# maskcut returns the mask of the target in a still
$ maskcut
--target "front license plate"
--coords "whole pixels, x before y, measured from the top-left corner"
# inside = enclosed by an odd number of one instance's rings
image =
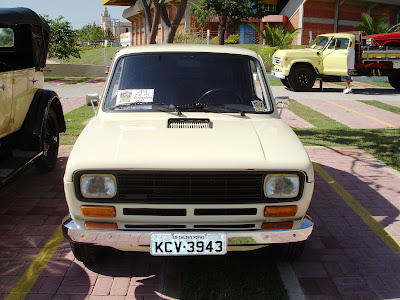
[[[393,64],[393,68],[395,69],[399,69],[400,67],[400,61],[394,61]]]
[[[226,254],[226,233],[199,233],[193,232],[191,233],[151,233],[151,254],[157,256],[195,255],[221,255]]]

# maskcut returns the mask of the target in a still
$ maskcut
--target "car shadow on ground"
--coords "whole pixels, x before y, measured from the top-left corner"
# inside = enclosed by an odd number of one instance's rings
[[[308,212],[315,222],[315,226],[301,258],[292,264],[301,285],[306,295],[312,297],[350,297],[351,299],[400,298],[400,257],[382,241],[377,235],[356,213],[326,182],[316,171],[316,178],[313,198]],[[327,172],[341,185],[372,215],[386,227],[397,224],[397,231],[400,227],[399,222],[399,209],[377,191],[383,191],[388,194],[400,193],[395,188],[385,187],[375,184],[376,177],[369,174],[359,174],[358,161],[356,158],[351,167],[351,173],[321,164],[319,165]],[[382,164],[375,164],[372,160],[367,167],[372,168],[382,168]]]

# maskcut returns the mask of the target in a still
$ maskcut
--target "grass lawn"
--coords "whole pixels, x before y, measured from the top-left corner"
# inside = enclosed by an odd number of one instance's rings
[[[231,252],[224,256],[214,256],[190,257],[182,259],[181,282],[181,292],[180,299],[184,300],[188,299],[193,300],[222,300],[239,299],[243,300],[280,299],[289,299],[288,295],[280,278],[279,272],[276,266],[275,260],[270,257],[259,250],[246,252]]]
[[[365,100],[360,100],[358,101],[378,108],[392,112],[398,114],[400,114],[400,107],[394,106],[384,103],[374,100],[370,101],[372,100],[367,101]]]
[[[90,118],[93,117],[94,113],[92,107],[85,105],[64,115],[65,120],[67,128],[67,131],[64,133],[60,133],[60,145],[73,145],[81,132],[84,129],[85,125],[84,123]]]
[[[85,78],[80,78],[72,81],[68,81],[63,84],[76,84],[84,82],[95,79],[97,77],[83,77]]]
[[[65,77],[44,77],[44,82],[49,82],[62,79]]]
[[[328,147],[337,146],[354,146],[364,150],[395,169],[400,170],[400,134],[398,129],[375,129],[371,130],[363,129],[351,129],[344,125],[331,119],[312,109],[299,103],[295,100],[291,100],[289,109],[318,128],[305,129],[295,128],[294,130],[305,146],[324,146]]]
[[[283,85],[280,79],[278,80],[269,80],[270,85],[273,86],[283,86]]]
[[[69,61],[70,63],[81,64],[105,65],[104,58],[104,48],[100,47],[102,48],[97,48],[80,51],[80,54],[81,58],[76,58],[72,57]],[[108,47],[107,50],[107,61],[109,62],[114,55],[117,51],[123,48],[124,47]]]

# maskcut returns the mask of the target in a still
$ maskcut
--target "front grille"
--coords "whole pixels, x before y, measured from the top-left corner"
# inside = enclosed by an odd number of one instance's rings
[[[78,199],[84,202],[90,202],[142,204],[237,204],[287,202],[299,200],[302,196],[305,178],[304,173],[292,171],[285,171],[285,174],[298,174],[300,181],[300,194],[293,198],[266,198],[263,191],[264,179],[267,174],[282,173],[275,171],[266,172],[260,171],[137,171],[97,171],[78,171],[75,177],[75,188]],[[99,174],[103,173],[112,174],[117,178],[117,193],[115,197],[106,199],[84,198],[80,192],[80,176],[92,173]],[[159,215],[164,216],[185,215],[187,211],[148,209],[126,209],[123,214],[130,215]],[[255,209],[248,208],[248,210],[197,210],[195,215],[254,215]]]
[[[137,173],[118,174],[118,202],[133,203],[178,203],[192,204],[215,203],[256,203],[265,202],[265,198],[263,194],[263,188],[264,174],[248,172],[185,172]]]
[[[273,65],[277,65],[281,66],[282,64],[281,58],[275,57],[273,57],[272,62]]]

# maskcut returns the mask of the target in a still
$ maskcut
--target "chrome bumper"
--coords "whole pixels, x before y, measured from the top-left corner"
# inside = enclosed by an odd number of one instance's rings
[[[141,251],[140,250],[148,251],[150,244],[150,236],[153,231],[125,231],[121,230],[113,231],[87,230],[78,227],[72,219],[67,219],[62,226],[63,235],[72,242],[85,243],[101,246],[105,246],[125,250]],[[314,223],[310,217],[306,216],[303,220],[300,228],[287,230],[268,230],[246,231],[226,231],[228,243],[228,247],[237,246],[265,246],[271,244],[277,244],[297,242],[306,240],[313,230]]]
[[[272,69],[271,74],[276,77],[281,79],[285,79],[286,77],[284,73],[282,72],[278,72],[273,70]]]

